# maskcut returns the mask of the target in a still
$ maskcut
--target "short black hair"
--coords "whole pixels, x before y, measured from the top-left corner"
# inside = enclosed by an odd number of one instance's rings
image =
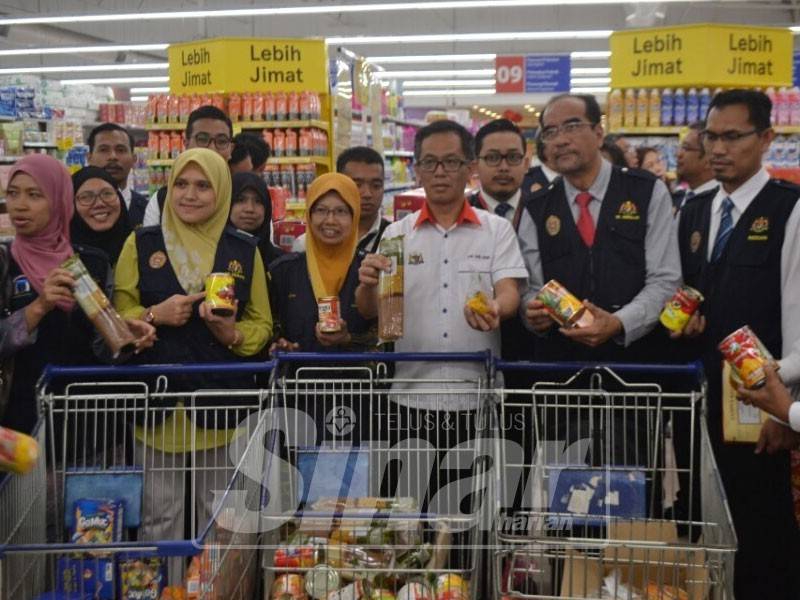
[[[549,107],[560,100],[574,98],[582,101],[585,106],[585,116],[592,125],[598,125],[601,121],[602,112],[594,95],[586,94],[562,93],[551,98],[544,107],[541,113],[541,122],[543,123],[545,115]]]
[[[657,148],[650,146],[643,145],[636,148],[636,152],[639,164],[639,168],[641,169],[645,159],[648,154],[652,153],[656,153],[661,158],[661,153]]]
[[[251,133],[243,132],[236,135],[233,139],[233,148],[229,162],[230,166],[240,163],[249,156],[254,170],[258,170],[266,163],[270,156],[271,149],[261,136]]]
[[[689,130],[695,131],[699,134],[704,130],[706,126],[706,122],[703,120],[698,120],[691,123],[687,126]],[[704,145],[701,138],[701,142],[699,145],[699,151],[698,153],[700,158],[704,157],[706,153]]]
[[[507,119],[503,118],[490,121],[478,130],[474,138],[475,154],[480,155],[484,139],[491,134],[507,132],[516,134],[519,138],[521,143],[523,154],[526,150],[526,141],[519,128],[514,123]]]
[[[118,124],[107,122],[99,125],[92,129],[88,138],[88,143],[90,152],[94,152],[97,134],[107,132],[120,131],[125,133],[128,138],[131,151],[134,149],[134,139],[131,133],[125,128]]]
[[[742,105],[746,106],[748,110],[750,123],[759,131],[763,131],[771,127],[771,120],[772,102],[765,93],[758,91],[746,89],[732,89],[720,92],[714,96],[709,105],[708,113],[715,108],[720,109],[734,105]]]
[[[204,105],[191,112],[188,119],[185,131],[185,136],[188,141],[192,135],[192,128],[195,121],[202,119],[209,119],[222,121],[226,123],[231,137],[233,136],[233,132],[232,123],[230,119],[223,111],[216,107],[211,105]]]
[[[600,148],[600,152],[607,154],[612,165],[623,168],[628,166],[624,153],[620,147],[615,142],[605,138]]]
[[[536,154],[541,163],[546,163],[546,156],[545,158],[546,148],[545,143],[541,136],[541,127],[537,132],[535,139],[535,148]]]
[[[419,160],[421,155],[421,148],[423,141],[432,135],[450,133],[457,135],[460,139],[462,152],[467,161],[473,161],[475,157],[474,148],[474,139],[467,129],[455,121],[447,120],[438,120],[419,129],[415,135],[414,146],[414,157],[415,161]]]
[[[364,146],[357,146],[346,149],[342,152],[337,159],[336,166],[336,172],[343,173],[346,165],[351,162],[355,162],[367,164],[377,164],[381,166],[382,170],[384,169],[384,159],[379,153],[372,148]]]

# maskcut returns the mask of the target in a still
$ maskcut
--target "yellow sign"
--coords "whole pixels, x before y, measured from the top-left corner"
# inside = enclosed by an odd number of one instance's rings
[[[248,92],[265,91],[313,91],[319,93],[328,93],[328,66],[326,46],[324,40],[273,39],[247,38],[218,38],[202,41],[170,45],[168,50],[170,89],[171,94]]]
[[[782,28],[703,24],[680,27],[656,28],[613,32],[610,41],[611,86],[615,88],[684,87],[690,86],[707,87],[749,87],[792,86],[793,39],[791,30]]]

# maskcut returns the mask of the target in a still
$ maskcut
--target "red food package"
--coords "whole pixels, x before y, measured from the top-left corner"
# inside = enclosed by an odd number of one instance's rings
[[[228,115],[232,122],[236,122],[242,119],[242,97],[239,93],[234,93],[229,96],[229,102]]]
[[[191,107],[192,97],[189,95],[181,95],[179,102],[179,122],[186,123],[191,112]]]
[[[253,95],[249,93],[242,94],[242,115],[241,119],[244,121],[253,121]]]

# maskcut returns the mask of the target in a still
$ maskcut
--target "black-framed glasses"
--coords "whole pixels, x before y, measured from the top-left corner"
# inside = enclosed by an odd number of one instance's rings
[[[442,165],[445,172],[457,172],[460,168],[469,163],[470,162],[457,157],[449,157],[440,160],[432,157],[426,157],[417,162],[417,167],[424,172],[435,172],[439,165]]]
[[[593,127],[597,124],[584,121],[571,121],[558,126],[551,126],[543,129],[540,134],[540,138],[545,142],[554,140],[560,133],[567,135],[572,135],[577,133],[582,129],[586,127]]]
[[[509,166],[517,166],[521,164],[524,159],[525,155],[519,152],[514,151],[504,154],[495,151],[491,151],[478,158],[484,161],[486,165],[493,167],[499,166],[504,159]]]
[[[95,204],[98,199],[100,200],[105,204],[111,204],[117,197],[117,192],[110,189],[105,189],[98,192],[87,191],[79,193],[75,198],[77,203],[84,207],[89,207]]]
[[[311,216],[320,221],[326,220],[329,216],[333,216],[337,220],[344,220],[352,216],[350,209],[346,207],[338,207],[331,209],[324,207],[315,207],[311,209]]]
[[[204,132],[199,132],[192,137],[197,146],[208,148],[213,141],[214,146],[219,150],[224,150],[230,146],[232,139],[225,134],[221,134],[214,136]]]
[[[721,133],[717,133],[707,130],[703,130],[700,134],[703,144],[713,145],[715,142],[721,141],[725,144],[733,144],[744,138],[754,135],[758,135],[764,130],[756,128],[746,132],[732,131],[728,131]]]

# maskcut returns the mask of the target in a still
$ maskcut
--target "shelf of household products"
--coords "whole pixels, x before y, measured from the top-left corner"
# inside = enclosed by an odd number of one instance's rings
[[[677,127],[637,127],[627,128],[623,127],[609,130],[609,133],[634,136],[668,136],[683,135],[688,129],[687,125]],[[773,128],[777,135],[787,135],[800,134],[800,126],[776,126]]]
[[[311,165],[315,164],[325,166],[328,164],[329,158],[326,156],[297,156],[295,157],[273,157],[268,160],[267,166],[274,165]],[[147,159],[147,165],[151,167],[164,167],[169,168],[174,164],[175,159]]]
[[[417,121],[404,119],[387,115],[381,115],[381,121],[388,123],[392,123],[403,126],[418,128],[426,127],[427,123],[422,121]],[[352,111],[351,115],[353,119],[363,119],[364,115],[361,111]],[[366,114],[367,121],[371,121],[371,115]]]

